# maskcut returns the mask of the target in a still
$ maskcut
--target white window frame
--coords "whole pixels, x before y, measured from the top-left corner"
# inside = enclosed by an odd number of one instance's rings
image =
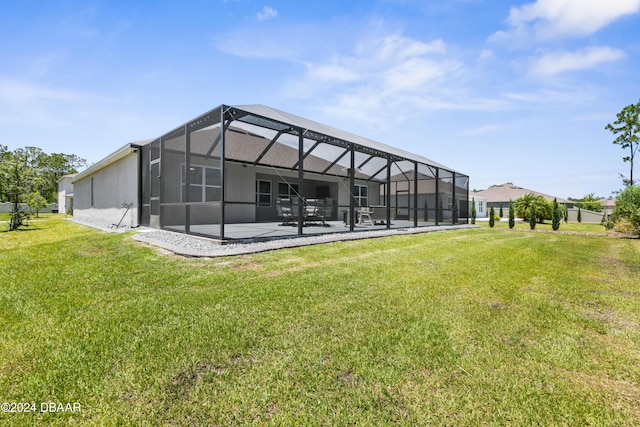
[[[212,185],[206,183],[206,173],[207,169],[216,170],[221,174],[221,168],[219,167],[201,165],[195,164],[191,164],[190,167],[195,168],[201,168],[202,174],[202,179],[200,184],[196,183],[190,183],[190,187],[201,187],[200,195],[201,194],[200,200],[195,201],[193,200],[188,202],[207,202],[206,196],[206,192],[207,188],[216,188],[221,189],[221,185]],[[182,162],[181,169],[181,184],[180,188],[181,194],[180,200],[186,202],[188,191],[186,191],[186,164]]]
[[[360,207],[370,206],[369,205],[368,199],[369,189],[367,185],[355,184],[354,185],[354,198],[358,204],[359,208]],[[366,188],[366,196],[362,196],[362,188]]]
[[[298,196],[299,195],[298,184],[290,183],[282,181],[278,183],[278,197],[283,198],[287,198],[291,199]],[[282,192],[280,192],[280,186],[282,185],[286,185],[287,187],[287,191],[286,193]]]
[[[272,207],[273,184],[271,180],[257,179],[256,182],[256,207]],[[269,183],[269,192],[267,193],[260,192],[260,183],[265,182]],[[269,200],[268,204],[264,203],[265,202],[260,202],[260,196],[265,196],[267,195],[269,196]]]

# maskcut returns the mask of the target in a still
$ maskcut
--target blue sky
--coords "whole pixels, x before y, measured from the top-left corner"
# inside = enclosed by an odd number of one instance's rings
[[[3,3],[0,19],[0,143],[12,149],[34,144],[48,152],[74,153],[94,163],[128,142],[155,137],[219,105],[264,104],[419,154],[470,175],[472,189],[508,182],[561,197],[606,196],[622,187],[618,174],[629,172],[620,147],[612,145],[613,135],[604,129],[624,106],[640,100],[640,0],[494,0],[278,1],[230,0],[174,1],[36,1]]]

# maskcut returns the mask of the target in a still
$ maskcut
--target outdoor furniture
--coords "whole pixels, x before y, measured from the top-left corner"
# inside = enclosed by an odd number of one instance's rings
[[[278,212],[278,216],[283,219],[282,226],[291,225],[295,225],[297,216],[294,217],[292,209],[292,203],[291,199],[285,198],[278,198],[276,202],[276,207]]]
[[[372,205],[367,207],[361,207],[359,211],[359,220],[358,222],[361,226],[366,221],[370,223],[371,225],[386,224],[387,219],[386,210],[386,206]]]
[[[304,217],[305,225],[310,225],[314,224],[321,221],[323,226],[330,226],[326,222],[326,213],[325,209],[326,205],[325,202],[318,199],[305,199],[304,213]]]
[[[317,199],[303,199],[303,223],[305,226],[310,225],[314,225],[319,222],[321,222],[323,226],[331,226],[326,222],[327,214],[327,206],[324,201]],[[276,207],[278,212],[278,216],[283,219],[282,225],[296,225],[298,217],[298,207],[299,199],[297,198],[290,199],[286,198],[278,198],[276,202]],[[332,206],[330,206],[328,211],[330,216],[332,210]]]

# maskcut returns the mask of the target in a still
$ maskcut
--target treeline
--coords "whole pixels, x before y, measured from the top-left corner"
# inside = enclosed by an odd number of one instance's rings
[[[10,202],[12,206],[10,229],[15,229],[21,225],[26,213],[20,211],[20,203],[38,206],[48,203],[53,203],[57,202],[58,180],[64,175],[76,173],[87,164],[86,160],[72,154],[56,153],[48,154],[38,147],[29,146],[11,151],[5,146],[0,144],[0,202]]]

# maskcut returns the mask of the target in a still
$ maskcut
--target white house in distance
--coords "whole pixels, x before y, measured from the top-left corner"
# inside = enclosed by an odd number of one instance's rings
[[[484,218],[488,217],[487,201],[486,197],[481,196],[474,193],[470,193],[469,204],[469,211],[471,214],[471,206],[475,201],[476,214],[476,218]]]
[[[72,181],[76,174],[72,174],[68,175],[65,175],[59,178],[58,183],[58,212],[67,214],[66,213],[73,209],[73,198],[74,198]]]
[[[129,143],[74,177],[74,218],[88,222],[116,225],[122,219],[121,226],[144,226],[213,238],[225,242],[282,238],[323,233],[358,231],[363,228],[403,228],[430,225],[452,225],[468,223],[468,176],[424,157],[316,122],[262,105],[220,106],[155,139]],[[429,199],[428,212],[420,198],[422,190]],[[376,220],[365,226],[363,219],[371,218],[374,211]]]

